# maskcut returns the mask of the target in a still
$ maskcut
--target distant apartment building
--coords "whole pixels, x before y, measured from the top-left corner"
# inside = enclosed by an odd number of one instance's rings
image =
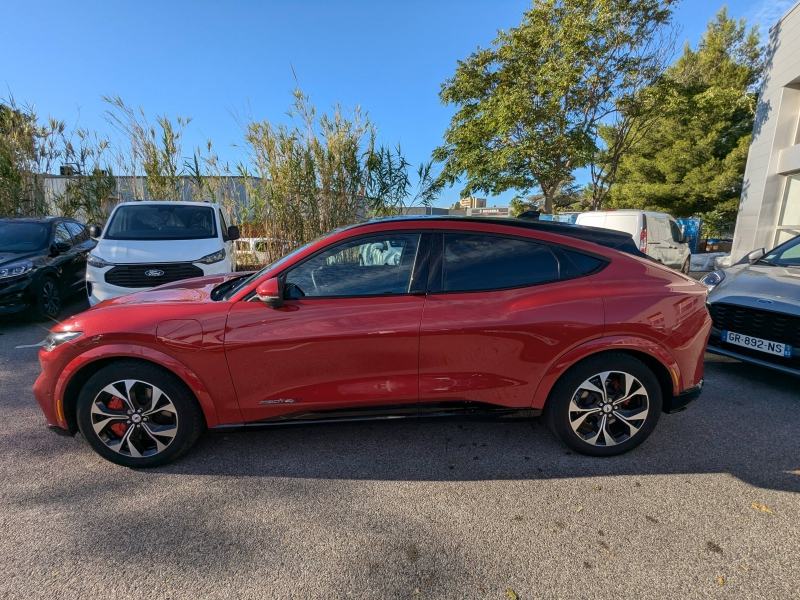
[[[732,259],[736,261],[752,250],[763,247],[767,250],[800,234],[800,2],[794,5],[770,30],[765,69],[758,100],[754,131],[749,151],[732,250]]]
[[[462,210],[472,209],[486,207],[486,199],[469,196],[460,200],[460,206]]]

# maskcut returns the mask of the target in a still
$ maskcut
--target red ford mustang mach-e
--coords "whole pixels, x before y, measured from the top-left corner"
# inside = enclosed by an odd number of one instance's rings
[[[340,230],[302,248],[255,274],[220,275],[180,281],[102,303],[55,326],[39,356],[43,371],[33,390],[52,430],[71,436],[79,430],[100,456],[130,468],[161,465],[187,451],[203,431],[326,420],[482,414],[524,418],[543,414],[558,437],[575,451],[596,456],[620,455],[646,440],[662,413],[680,411],[699,396],[703,379],[703,356],[711,325],[704,286],[643,256],[628,235],[604,230],[535,221],[427,217],[378,220]]]

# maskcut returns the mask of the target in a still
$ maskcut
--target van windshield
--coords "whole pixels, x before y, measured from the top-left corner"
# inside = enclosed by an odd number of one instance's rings
[[[103,237],[114,240],[173,240],[206,239],[216,237],[216,228],[213,207],[183,205],[175,201],[174,203],[132,205],[119,207],[112,218]]]

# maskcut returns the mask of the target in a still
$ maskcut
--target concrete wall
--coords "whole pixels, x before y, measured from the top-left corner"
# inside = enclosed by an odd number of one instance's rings
[[[779,238],[788,236],[793,228],[785,227],[785,233],[781,236],[779,222],[789,176],[800,172],[800,137],[798,127],[800,123],[800,3],[798,1],[770,31],[765,74],[760,91],[753,137],[749,151],[732,252],[733,260],[737,260],[753,249],[761,247],[772,248]],[[800,227],[800,223],[787,224]]]

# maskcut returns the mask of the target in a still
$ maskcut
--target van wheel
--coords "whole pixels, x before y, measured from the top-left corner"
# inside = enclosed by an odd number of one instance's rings
[[[556,436],[570,448],[580,453],[592,456],[613,456],[628,452],[643,442],[656,427],[662,408],[662,396],[660,386],[654,374],[644,363],[625,353],[606,353],[580,362],[568,370],[554,386],[545,408],[547,422]]]
[[[127,467],[140,468],[161,466],[181,456],[193,445],[203,430],[203,416],[197,401],[182,381],[159,367],[135,361],[120,361],[103,368],[91,377],[80,392],[77,405],[77,423],[82,434],[96,452],[111,462]]]
[[[691,257],[687,257],[682,266],[681,271],[684,275],[689,275],[690,269]]]

